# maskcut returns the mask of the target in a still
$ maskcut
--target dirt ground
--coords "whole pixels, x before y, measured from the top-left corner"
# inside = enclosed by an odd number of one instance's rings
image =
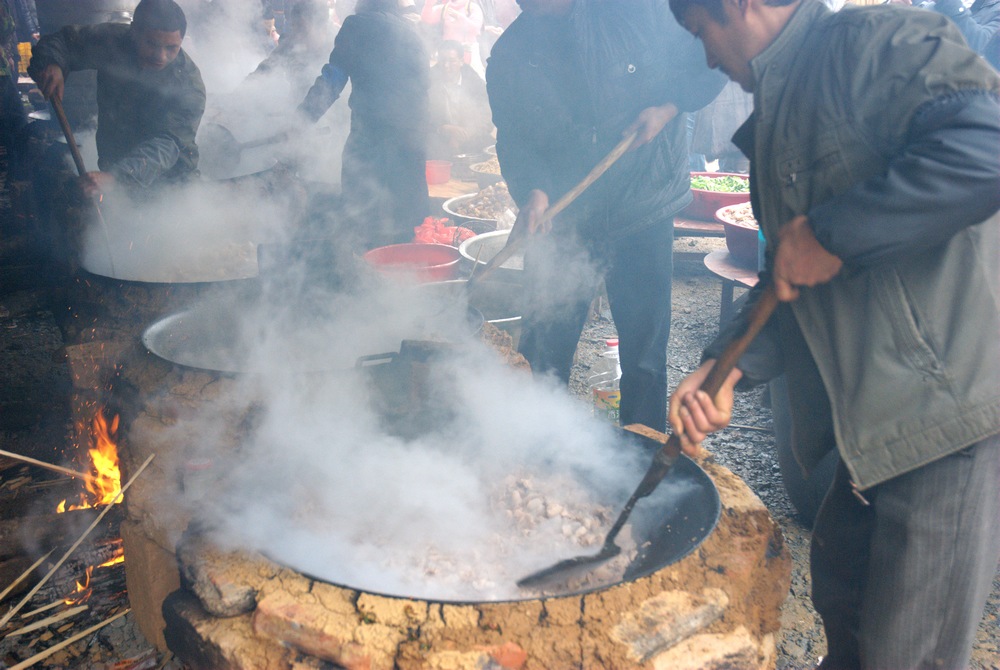
[[[66,439],[68,416],[62,403],[70,382],[59,351],[62,344],[53,316],[45,300],[45,288],[32,285],[30,270],[5,272],[0,302],[0,448],[21,453],[44,453],[47,444]],[[733,422],[746,428],[731,428],[710,439],[705,445],[721,463],[743,478],[767,506],[782,529],[794,561],[791,591],[783,608],[778,670],[811,668],[826,646],[821,626],[809,600],[808,550],[809,530],[799,522],[782,485],[778,463],[774,453],[770,411],[761,406],[760,392],[739,395]],[[671,386],[695,367],[703,346],[717,333],[721,283],[696,259],[676,263],[669,368]],[[75,646],[75,655],[63,654],[36,667],[135,670],[142,668],[181,669],[169,655],[158,654],[138,631],[129,615]],[[972,666],[973,670],[1000,670],[1000,578],[998,574],[976,641]],[[585,400],[590,396],[585,382],[606,338],[616,334],[608,315],[597,309],[581,340],[571,390]],[[17,247],[23,231],[9,220],[10,210],[0,202],[0,213],[5,217],[0,236],[0,271],[29,262]],[[680,238],[675,250],[698,254],[722,247],[722,239]],[[0,644],[0,668],[6,650]]]

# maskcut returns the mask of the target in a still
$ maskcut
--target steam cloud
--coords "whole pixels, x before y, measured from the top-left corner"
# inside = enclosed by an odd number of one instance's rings
[[[476,334],[465,305],[432,298],[424,289],[379,277],[345,249],[331,255],[354,279],[346,286],[317,279],[314,267],[294,253],[276,256],[275,273],[262,273],[256,299],[190,306],[210,326],[187,352],[189,366],[239,371],[238,382],[211,405],[186,411],[161,439],[172,444],[178,470],[186,459],[209,458],[218,481],[208,488],[212,504],[183,500],[230,546],[254,550],[319,578],[376,592],[441,600],[496,600],[522,597],[513,582],[562,558],[597,551],[569,541],[560,518],[542,515],[529,535],[508,515],[510,483],[528,479],[553,502],[589,511],[598,503],[615,515],[649,464],[647,456],[624,444],[616,430],[591,418],[589,407],[558,386],[509,367]],[[108,203],[107,234],[94,224],[87,232],[83,267],[101,273],[121,278],[151,281],[214,281],[255,275],[257,244],[291,250],[302,231],[304,193],[292,185],[285,193],[263,192],[253,180],[204,181],[166,192],[160,199],[137,206]],[[253,26],[256,3],[239,3],[247,15],[230,16],[228,27],[202,27],[186,45],[202,69],[213,106],[208,122],[236,118],[234,133],[241,142],[275,132],[301,98],[280,99],[281,87],[251,91],[273,115],[238,114],[248,97],[238,86],[260,59],[252,39],[231,29],[233,25]],[[432,367],[417,388],[427,407],[442,409],[421,434],[407,435],[388,429],[385,413],[399,410],[403,401],[369,385],[373,369],[353,367],[359,356],[398,351],[406,339],[449,341],[452,347],[441,365]],[[328,116],[336,131],[321,143],[304,136],[284,149],[312,178],[335,182],[339,169],[339,148],[347,131],[346,104],[340,100]],[[593,268],[556,257],[559,277],[584,285]],[[266,165],[275,155],[273,147],[256,156]]]

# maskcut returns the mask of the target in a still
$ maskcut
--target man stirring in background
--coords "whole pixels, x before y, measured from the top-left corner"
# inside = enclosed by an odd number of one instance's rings
[[[752,200],[768,244],[767,269],[782,303],[714,401],[698,388],[726,342],[746,324],[747,307],[706,351],[704,364],[678,387],[671,399],[670,422],[688,449],[729,422],[734,385],[751,386],[784,372],[788,377],[795,453],[806,471],[834,448],[840,456],[837,474],[815,520],[811,558],[814,603],[823,620],[829,648],[821,669],[964,669],[1000,553],[1000,377],[1000,77],[969,49],[954,24],[934,13],[892,6],[843,9],[835,14],[815,0],[671,0],[671,7],[682,24],[703,42],[708,62],[754,94],[754,113],[733,139],[751,159]],[[750,295],[749,306],[759,297],[764,281]]]
[[[81,185],[87,196],[106,191],[118,185],[134,190],[148,189],[160,183],[179,181],[197,173],[198,152],[194,139],[205,107],[206,94],[198,68],[180,47],[187,27],[184,13],[173,0],[142,0],[135,9],[131,26],[113,23],[66,27],[41,39],[33,51],[29,72],[46,98],[62,100],[66,75],[74,70],[94,69],[98,71],[97,99],[98,113],[97,145],[99,171],[91,172],[81,179]]]
[[[567,384],[577,344],[602,274],[619,339],[622,372],[620,423],[641,423],[659,431],[666,428],[667,384],[666,362],[670,323],[674,215],[691,201],[685,124],[678,112],[697,110],[714,99],[726,81],[704,65],[697,43],[673,20],[665,0],[598,1],[594,0],[519,0],[522,12],[495,44],[487,69],[487,86],[497,134],[496,147],[502,173],[520,210],[512,235],[532,235],[525,257],[525,305],[520,349],[536,374],[553,374]],[[631,149],[558,218],[551,234],[537,226],[546,209],[579,182],[610,150],[633,131],[638,133]]]

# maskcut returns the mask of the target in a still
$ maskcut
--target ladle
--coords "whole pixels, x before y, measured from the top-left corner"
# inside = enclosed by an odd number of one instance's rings
[[[540,226],[551,220],[568,206],[614,164],[629,148],[637,137],[637,131],[630,134],[619,142],[581,181],[544,212],[538,224]],[[485,279],[519,250],[527,240],[528,235],[523,233],[517,236],[510,235],[505,246],[491,259],[482,270],[469,278],[469,286],[474,281],[479,281]]]
[[[622,551],[615,541],[638,500],[651,494],[670,470],[682,452],[680,438],[675,434],[671,434],[665,444],[657,451],[647,472],[607,534],[601,548],[597,554],[580,556],[564,560],[521,579],[516,583],[518,587],[535,589],[564,582],[572,575],[582,571],[589,571],[598,565],[616,556]],[[775,309],[778,302],[772,282],[767,282],[759,299],[752,309],[746,329],[729,342],[699,388],[713,398],[717,395],[723,384],[750,343],[768,320]]]
[[[70,125],[59,97],[49,99],[70,149],[77,170],[80,177],[86,176],[86,170],[81,153],[76,142]],[[116,276],[113,256],[111,248],[109,232],[97,198],[95,197],[93,201],[94,206],[105,244],[106,251],[112,276]]]
[[[229,174],[240,164],[243,152],[253,148],[280,143],[288,140],[290,136],[288,131],[278,132],[265,137],[240,143],[227,127],[221,124],[209,122],[205,124],[201,141],[206,164],[204,168],[210,173]]]

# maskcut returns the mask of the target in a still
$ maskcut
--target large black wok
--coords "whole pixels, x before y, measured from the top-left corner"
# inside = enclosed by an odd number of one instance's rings
[[[551,586],[544,591],[525,590],[522,597],[493,601],[500,602],[584,594],[601,590],[618,583],[630,582],[650,575],[688,556],[712,533],[719,519],[721,504],[719,494],[712,480],[700,466],[686,456],[681,456],[653,494],[638,503],[631,514],[632,535],[638,546],[638,553],[626,568],[621,581],[608,583],[592,582],[584,586]],[[435,602],[467,604],[473,601],[438,597],[424,593],[386,592],[380,585],[380,576],[372,575],[370,584],[363,579],[346,579],[342,576],[345,570],[344,566],[332,564],[321,570],[296,564],[296,559],[286,553],[285,544],[278,542],[263,551],[269,558],[299,570],[311,578],[343,587],[391,597],[418,598]],[[620,429],[622,449],[635,449],[650,460],[661,444],[653,439]]]

